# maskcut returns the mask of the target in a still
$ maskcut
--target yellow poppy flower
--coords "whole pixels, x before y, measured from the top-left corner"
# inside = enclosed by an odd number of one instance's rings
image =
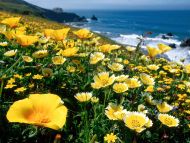
[[[102,53],[100,52],[96,52],[90,55],[90,64],[95,64],[104,59],[105,57],[106,56]]]
[[[184,71],[189,74],[190,72],[190,64],[184,66]]]
[[[115,83],[113,86],[113,90],[117,93],[122,93],[128,90],[128,85],[125,83]]]
[[[115,45],[106,44],[101,46],[100,45],[99,50],[104,53],[109,53],[113,50],[119,49],[121,47],[117,45]]]
[[[125,80],[127,81],[126,82],[129,88],[136,88],[141,86],[140,80],[139,82],[138,79],[134,78],[129,78]]]
[[[117,136],[113,134],[115,133],[110,133],[112,134],[106,134],[105,138],[104,136],[104,141],[106,141],[108,143],[115,143],[117,139]]]
[[[158,118],[162,123],[163,124],[169,127],[177,127],[179,124],[179,120],[176,118],[170,115],[166,114],[160,114],[159,113]]]
[[[53,29],[45,29],[44,32],[45,37],[50,38],[51,38],[52,34],[54,31]]]
[[[1,21],[2,24],[5,24],[11,27],[12,28],[17,27],[21,18],[22,17],[15,17],[11,18],[7,18]]]
[[[14,102],[9,109],[7,113],[7,118],[9,122],[16,122],[30,124],[46,127],[56,130],[57,130],[63,127],[66,121],[67,112],[67,108],[63,105],[60,97],[54,94],[32,94],[27,98]]]
[[[166,113],[172,110],[173,108],[174,107],[170,105],[165,102],[157,104],[157,109],[160,111],[158,112]]]
[[[18,50],[11,50],[6,52],[5,51],[4,56],[8,57],[12,57],[16,55],[17,51]]]
[[[40,50],[35,52],[31,55],[35,58],[43,58],[47,56],[48,55],[48,51],[46,50]]]
[[[87,39],[92,37],[93,36],[93,32],[92,34],[89,30],[85,29],[80,29],[80,30],[73,32],[73,33],[81,39]]]
[[[57,54],[57,55],[61,55],[67,57],[71,57],[76,55],[79,50],[79,48],[78,47],[74,47],[72,48],[68,48],[64,50],[61,49]]]
[[[94,76],[93,80],[94,78],[94,83],[91,83],[91,86],[96,89],[97,89],[108,86],[112,84],[113,84],[113,83],[115,80],[115,75],[113,75],[110,77],[108,72],[103,72],[101,73],[97,74],[99,75]]]
[[[135,130],[137,132],[142,132],[144,130],[150,119],[143,113],[141,112],[128,112],[124,117],[123,119],[126,126],[132,130]]]
[[[162,51],[160,52],[163,53],[170,51],[172,48],[170,46],[163,44],[159,43],[161,44],[158,44],[158,48]]]
[[[67,60],[61,56],[54,56],[56,57],[52,57],[52,60],[53,64],[57,65],[61,65]]]
[[[31,57],[27,56],[22,56],[22,57],[24,61],[29,63],[33,61],[33,59]]]
[[[39,36],[35,36],[21,35],[16,35],[17,43],[18,43],[22,46],[24,47],[29,46],[37,42],[39,38],[37,37]]]
[[[89,101],[92,97],[92,93],[87,92],[83,92],[81,93],[77,93],[75,96],[76,99],[80,102],[85,102]]]
[[[25,33],[25,28],[24,30],[25,26],[24,28],[20,27],[21,28],[16,28],[16,29],[3,32],[3,33],[7,39],[11,40],[15,38],[17,34],[18,35],[24,35]]]
[[[150,76],[144,73],[142,73],[141,75],[140,73],[140,78],[142,82],[146,85],[154,85],[155,84],[154,80],[155,79]]]
[[[67,37],[68,31],[69,33],[70,28],[63,28],[65,29],[54,30],[51,37],[53,37],[51,38],[57,41],[61,41],[63,40]]]
[[[161,51],[159,49],[152,47],[147,46],[148,55],[152,58],[153,58],[159,54],[161,54]]]

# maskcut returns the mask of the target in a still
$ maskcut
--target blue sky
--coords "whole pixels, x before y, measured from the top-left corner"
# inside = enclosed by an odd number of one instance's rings
[[[64,9],[107,9],[150,9],[190,9],[190,0],[24,0],[31,3],[42,7],[51,9],[55,7],[60,7]]]

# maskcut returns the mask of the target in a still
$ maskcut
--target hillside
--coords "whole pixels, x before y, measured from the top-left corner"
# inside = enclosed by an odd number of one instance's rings
[[[65,12],[61,13],[54,12],[53,10],[46,9],[33,5],[22,0],[0,0],[0,9],[1,11],[5,11],[9,12],[22,14],[25,15],[33,15],[38,16],[52,20],[59,22],[73,22],[84,21],[85,19],[79,16],[74,13],[69,13]]]

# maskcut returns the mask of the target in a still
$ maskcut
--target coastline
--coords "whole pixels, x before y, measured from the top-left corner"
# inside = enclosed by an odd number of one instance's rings
[[[142,51],[145,52],[146,52],[146,46],[149,45],[147,46],[157,47],[157,44],[162,43],[168,45],[175,45],[175,48],[171,48],[173,49],[162,56],[169,60],[172,61],[176,62],[180,64],[187,64],[190,63],[190,47],[181,47],[180,45],[182,41],[182,39],[181,41],[177,35],[175,35],[171,36],[165,39],[162,37],[166,35],[166,34],[161,33],[155,36],[147,36],[144,40],[142,47]],[[85,28],[90,30],[96,33],[104,36],[116,42],[116,43],[128,46],[137,46],[139,42],[138,38],[143,36],[141,35],[136,33],[130,34],[118,34],[107,31],[98,31],[91,29],[93,28],[88,25],[89,21],[90,23],[94,21],[89,20],[88,23],[75,22],[67,23],[70,26],[78,28]],[[184,63],[180,62],[183,61],[184,59]]]

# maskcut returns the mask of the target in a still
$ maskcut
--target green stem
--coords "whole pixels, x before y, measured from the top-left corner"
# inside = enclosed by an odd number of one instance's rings
[[[97,137],[96,133],[92,138],[90,142],[91,143],[95,143]]]
[[[1,103],[2,91],[3,93],[4,80],[2,78],[1,80],[0,93],[0,101]]]
[[[18,57],[20,58],[8,69],[2,74],[1,73],[0,77],[2,77],[6,74],[10,73],[8,72],[10,71],[18,64],[22,57]]]
[[[86,141],[85,139],[86,143],[89,143],[89,132],[88,119],[88,111],[87,113],[88,110],[86,108],[87,103],[86,105],[85,103],[84,108],[85,113],[83,119],[84,117],[85,125],[85,135]]]
[[[104,93],[105,97],[104,98],[104,106],[105,108],[106,101],[109,100],[109,96],[111,91],[110,89],[106,89]]]

